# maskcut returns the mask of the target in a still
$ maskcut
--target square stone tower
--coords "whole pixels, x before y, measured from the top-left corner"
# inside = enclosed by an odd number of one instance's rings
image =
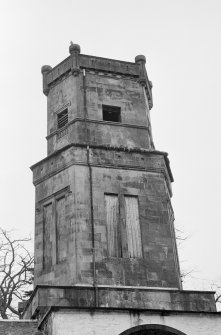
[[[217,316],[214,299],[212,292],[199,292],[183,291],[181,281],[174,229],[174,217],[170,199],[172,195],[171,186],[173,179],[167,154],[156,150],[153,142],[150,118],[150,110],[152,106],[152,85],[148,78],[145,67],[146,59],[141,55],[137,56],[134,63],[115,60],[81,54],[79,45],[71,44],[69,48],[70,56],[53,68],[46,66],[42,66],[43,82],[43,91],[47,98],[47,132],[48,156],[32,167],[34,184],[36,188],[35,250],[35,289],[24,313],[24,318],[38,318],[39,327],[49,334],[166,334],[183,334],[187,321],[181,322],[186,316],[201,313]]]

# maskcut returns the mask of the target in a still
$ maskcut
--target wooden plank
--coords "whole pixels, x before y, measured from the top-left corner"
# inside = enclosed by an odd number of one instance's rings
[[[52,216],[52,203],[50,203],[43,207],[43,221],[44,225],[43,244],[43,269],[50,268],[52,264],[52,235],[53,237],[52,230],[52,225],[53,221]]]
[[[134,196],[125,196],[126,218],[126,227],[127,237],[128,251],[129,257],[133,258],[138,257],[142,257],[142,251],[141,236],[139,219],[138,202],[138,198]]]
[[[56,232],[57,252],[57,262],[60,262],[66,259],[67,255],[67,229],[66,224],[65,205],[65,196],[62,197],[56,200]]]
[[[118,196],[116,195],[105,195],[106,216],[107,222],[107,240],[108,252],[110,257],[118,257],[119,253],[118,238],[118,231],[119,211],[119,207]]]

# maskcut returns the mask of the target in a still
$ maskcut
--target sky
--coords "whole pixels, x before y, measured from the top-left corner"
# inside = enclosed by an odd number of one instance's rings
[[[81,45],[81,53],[133,62],[136,55],[143,54],[147,57],[146,66],[149,78],[153,83],[153,98],[154,106],[151,112],[153,135],[156,149],[168,152],[174,177],[172,202],[175,213],[176,227],[181,232],[181,237],[186,239],[178,246],[182,273],[191,272],[184,280],[184,289],[210,289],[213,282],[221,286],[221,172],[221,134],[220,130],[221,118],[220,96],[221,58],[221,0],[111,0],[78,1],[74,0],[37,0],[1,0],[0,5],[0,54],[1,74],[0,78],[1,106],[0,138],[1,148],[0,198],[1,221],[0,226],[5,229],[13,229],[17,236],[33,235],[34,227],[34,187],[32,183],[32,174],[29,167],[46,156],[46,98],[42,92],[41,66],[47,64],[53,67],[67,57],[70,40]]]

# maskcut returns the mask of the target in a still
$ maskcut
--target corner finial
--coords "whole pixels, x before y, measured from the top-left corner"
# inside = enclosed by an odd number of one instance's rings
[[[52,67],[48,65],[43,65],[41,68],[41,72],[43,76],[43,93],[47,96],[49,92],[49,89],[47,81],[47,75],[52,69]]]
[[[71,54],[75,52],[80,53],[81,52],[80,45],[76,44],[73,44],[72,40],[70,43],[69,49],[69,53]]]
[[[142,62],[142,63],[146,64],[146,57],[143,55],[137,55],[135,58],[135,63],[139,63],[138,64]]]
[[[52,70],[52,67],[48,65],[43,65],[41,68],[41,73],[43,74],[48,72]]]

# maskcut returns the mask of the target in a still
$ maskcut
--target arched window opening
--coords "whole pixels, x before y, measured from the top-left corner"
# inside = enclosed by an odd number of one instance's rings
[[[150,325],[143,325],[134,327],[127,330],[119,334],[120,335],[188,335],[178,330],[168,326],[156,324],[152,324]]]

